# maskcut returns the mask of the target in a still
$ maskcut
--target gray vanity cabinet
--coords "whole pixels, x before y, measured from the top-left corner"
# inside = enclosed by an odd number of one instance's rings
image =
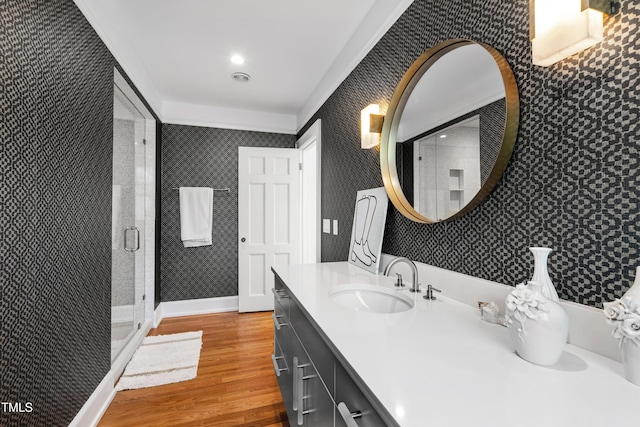
[[[274,366],[289,419],[290,425],[341,427],[380,427],[397,425],[386,411],[378,409],[381,405],[375,406],[371,403],[375,398],[358,386],[346,367],[339,361],[338,353],[320,334],[317,329],[281,279],[276,274],[274,292]]]
[[[274,353],[272,357],[276,374],[286,408],[290,424],[294,426],[333,427],[334,407],[334,402],[321,376],[299,337],[305,329],[299,320],[295,323],[300,331],[296,331],[290,318],[291,312],[296,310],[296,306],[292,301],[287,291],[281,287],[275,287],[274,292]],[[294,319],[299,315],[294,314]]]
[[[286,322],[286,317],[283,317],[283,311],[281,306],[276,302],[273,316],[274,324],[274,352],[272,356],[272,361],[284,402],[291,402],[293,398],[293,374],[291,352],[291,336],[292,332],[290,327]],[[287,414],[291,417],[291,414]]]
[[[385,423],[369,400],[353,380],[348,372],[340,363],[336,363],[335,368],[335,402],[344,404],[345,412],[353,413],[357,411],[356,423],[358,427],[376,427],[389,425]],[[348,425],[343,420],[343,416],[338,412],[338,408],[336,405],[336,426],[344,427]]]

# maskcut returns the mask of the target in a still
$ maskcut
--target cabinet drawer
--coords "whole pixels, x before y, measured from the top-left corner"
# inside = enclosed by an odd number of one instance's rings
[[[334,427],[334,402],[324,384],[323,379],[317,371],[300,343],[298,342],[299,347],[295,353],[292,366],[293,374],[293,404],[295,413],[294,417],[289,416],[289,422],[291,426],[303,426]]]
[[[283,314],[285,314],[288,318],[290,315],[290,309],[291,301],[290,292],[278,277],[279,276],[275,276],[273,292],[274,294],[274,306],[277,306],[279,304]]]
[[[281,393],[284,402],[287,410],[287,414],[290,418],[294,416],[290,403],[293,398],[293,379],[291,365],[291,361],[287,359],[278,339],[278,337],[274,337],[274,352],[272,358],[274,369]]]
[[[359,427],[378,427],[390,425],[383,420],[374,407],[340,363],[336,363],[336,374],[335,385],[336,389],[335,398],[336,406],[343,402],[351,413],[359,412],[360,416],[354,419]],[[339,414],[336,407],[336,426],[346,426],[347,424],[343,421],[343,417]]]
[[[274,298],[274,311],[272,316],[274,323],[274,330],[277,331],[281,330],[283,328],[291,329],[290,319],[289,318],[288,311],[279,303],[277,299]]]
[[[334,367],[335,357],[320,335],[301,310],[296,304],[291,304],[290,318],[293,330],[311,358],[315,367],[323,379],[327,388],[333,397],[334,385]]]

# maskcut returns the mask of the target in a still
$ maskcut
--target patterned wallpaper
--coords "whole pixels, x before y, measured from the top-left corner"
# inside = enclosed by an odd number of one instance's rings
[[[323,193],[322,218],[339,219],[342,231],[351,229],[356,191],[381,185],[378,151],[359,149],[359,111],[371,102],[378,102],[385,111],[398,82],[414,60],[426,49],[446,39],[467,38],[493,45],[507,60],[515,74],[520,93],[521,109],[520,126],[514,152],[503,178],[485,201],[468,215],[458,220],[432,225],[414,223],[403,217],[390,205],[386,227],[383,251],[463,273],[512,285],[530,277],[533,269],[533,259],[527,248],[531,246],[548,246],[554,249],[549,260],[550,274],[562,298],[600,308],[603,302],[620,296],[631,284],[635,268],[639,263],[638,194],[639,124],[640,85],[638,62],[640,58],[640,2],[622,2],[622,12],[605,20],[605,42],[548,68],[532,66],[528,27],[528,0],[503,1],[495,0],[416,0],[338,88],[306,126],[322,118]],[[322,261],[346,260],[349,246],[349,232],[337,236],[322,234]]]
[[[162,159],[161,274],[161,285],[162,301],[172,301],[237,295],[238,277],[238,146],[272,147],[293,147],[296,140],[295,135],[291,135],[165,124],[162,130]],[[180,238],[179,193],[170,189],[182,186],[199,186],[220,188],[227,187],[231,189],[230,193],[214,192],[213,229],[213,245],[204,247],[184,248]]]
[[[0,93],[2,124],[0,157],[2,214],[0,218],[1,289],[0,302],[0,343],[0,394],[2,402],[31,402],[33,411],[29,413],[0,412],[0,426],[67,426],[110,368],[110,257],[113,59],[72,1],[48,2],[25,1],[0,3],[2,21],[0,73],[3,89]]]
[[[51,1],[22,0],[0,2],[0,234],[0,402],[20,404],[23,412],[13,412],[7,407],[0,407],[0,425],[4,427],[25,426],[67,426],[110,369],[111,229],[111,197],[113,106],[113,69],[117,63],[72,0]]]

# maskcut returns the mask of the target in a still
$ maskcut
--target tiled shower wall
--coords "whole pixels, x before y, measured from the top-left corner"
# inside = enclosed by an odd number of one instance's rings
[[[492,45],[508,60],[517,80],[521,105],[520,125],[514,152],[505,174],[489,197],[469,214],[458,220],[431,225],[418,224],[405,219],[390,203],[383,251],[470,275],[512,285],[530,277],[534,265],[529,246],[547,246],[554,249],[549,260],[550,274],[562,298],[600,308],[602,302],[619,297],[631,282],[639,260],[638,189],[640,71],[640,2],[623,0],[621,12],[605,21],[605,42],[546,69],[531,64],[528,0],[503,1],[497,0],[416,0],[331,96],[306,126],[322,118],[322,217],[339,219],[343,231],[351,228],[356,191],[382,185],[378,151],[359,149],[359,110],[376,101],[385,110],[401,77],[419,55],[441,41],[463,37]],[[337,236],[322,234],[322,261],[347,260],[349,232]]]
[[[502,140],[502,129],[504,125],[507,99],[503,98],[455,119],[396,145],[397,165],[400,182],[408,202],[413,203],[414,167],[414,143],[424,137],[441,131],[473,117],[477,115],[480,122],[479,131],[480,163],[480,182],[483,183],[487,180],[500,151]]]
[[[117,217],[111,220],[115,221],[112,240],[111,303],[112,307],[121,306],[131,306],[135,304],[135,281],[131,268],[130,253],[121,249],[121,238],[124,234],[124,228],[129,224],[135,224],[134,209],[122,209]],[[120,187],[120,200],[133,200],[135,188],[130,183],[135,182],[134,169],[129,162],[119,162],[115,159],[135,159],[135,145],[126,142],[135,141],[135,124],[133,120],[114,119],[113,134],[114,141],[118,142],[114,147],[113,179],[112,184]]]
[[[0,2],[0,255],[0,401],[20,405],[23,411],[30,405],[32,411],[12,412],[0,407],[0,425],[4,427],[25,426],[67,426],[110,369],[111,255],[111,196],[113,109],[113,70],[117,63],[72,0],[49,1],[21,0]]]
[[[164,124],[162,131],[162,166],[161,283],[162,301],[171,301],[231,296],[238,295],[238,146],[292,148],[297,140],[294,135]],[[213,231],[212,246],[185,248],[180,239],[179,194],[171,188],[180,186],[199,187],[230,188],[230,192],[214,192]]]

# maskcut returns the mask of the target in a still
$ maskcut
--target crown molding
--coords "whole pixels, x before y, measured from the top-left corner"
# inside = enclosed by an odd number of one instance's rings
[[[162,97],[156,86],[152,82],[142,63],[136,55],[127,40],[118,31],[108,31],[100,22],[95,12],[86,0],[74,0],[74,2],[83,14],[113,56],[122,68],[160,120],[164,122],[161,109],[162,103]]]
[[[162,102],[163,123],[220,128],[242,130],[288,134],[296,134],[296,115],[291,115],[227,108],[215,106],[190,104],[171,101]]]
[[[346,78],[364,58],[386,33],[413,2],[415,0],[378,0],[363,20],[358,28],[349,40],[309,98],[304,104],[297,115],[297,129],[300,131]]]

